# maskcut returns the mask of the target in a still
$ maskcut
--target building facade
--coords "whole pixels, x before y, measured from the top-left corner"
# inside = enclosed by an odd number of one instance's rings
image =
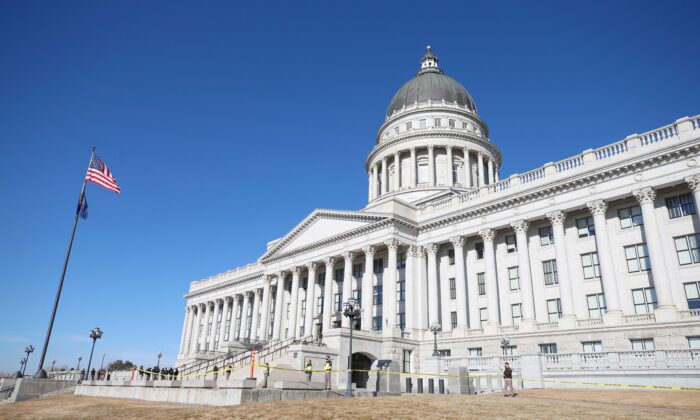
[[[434,333],[443,359],[526,354],[568,354],[637,351],[684,351],[700,347],[700,222],[697,206],[700,195],[700,116],[682,118],[669,125],[558,161],[547,163],[526,173],[499,178],[502,157],[466,88],[443,73],[437,58],[428,47],[417,74],[394,95],[365,164],[368,177],[368,203],[361,211],[315,210],[285,236],[269,243],[259,261],[191,284],[188,293],[178,363],[183,364],[239,349],[248,342],[272,342],[296,337],[325,342],[339,354],[340,365],[347,356],[345,337],[351,321],[342,315],[344,301],[353,296],[362,308],[353,345],[357,354],[368,360],[387,359],[399,362],[405,372],[420,372],[432,357]]]

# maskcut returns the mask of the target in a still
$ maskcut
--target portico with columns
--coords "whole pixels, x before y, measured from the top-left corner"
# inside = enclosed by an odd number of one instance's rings
[[[394,96],[364,166],[368,177],[368,201],[360,211],[315,210],[283,236],[269,243],[257,262],[189,284],[178,359],[180,364],[238,350],[255,343],[263,346],[295,340],[322,343],[343,357],[350,323],[342,314],[344,301],[355,297],[362,309],[355,338],[364,355],[403,362],[413,370],[427,369],[434,349],[429,325],[439,323],[438,347],[444,357],[541,352],[545,344],[566,352],[583,352],[584,343],[599,342],[604,350],[632,350],[633,340],[652,338],[657,349],[687,348],[689,337],[700,336],[700,311],[693,290],[700,290],[700,220],[697,209],[700,198],[700,116],[681,118],[671,124],[517,174],[501,178],[502,154],[489,137],[489,130],[466,89],[439,69],[437,57],[429,49],[421,60],[421,70]],[[499,340],[506,335],[511,347],[500,349]]]

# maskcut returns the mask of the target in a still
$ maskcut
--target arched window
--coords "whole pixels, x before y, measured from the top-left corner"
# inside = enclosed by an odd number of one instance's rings
[[[427,157],[419,157],[417,163],[418,168],[417,173],[417,183],[421,184],[429,182],[429,166]]]

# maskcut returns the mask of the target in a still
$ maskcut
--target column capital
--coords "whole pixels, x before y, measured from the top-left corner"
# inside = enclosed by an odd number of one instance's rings
[[[653,203],[656,197],[656,193],[652,187],[647,187],[635,190],[632,193],[637,201],[641,204],[649,203]]]
[[[284,281],[286,278],[288,274],[288,272],[286,271],[280,271],[277,275],[279,281]]]
[[[303,267],[301,266],[296,266],[292,268],[292,273],[293,275],[298,277],[302,272],[303,271]]]
[[[431,243],[423,246],[424,249],[426,253],[430,255],[434,255],[437,253],[438,249],[438,245],[433,243]]]
[[[384,243],[390,251],[391,250],[395,250],[402,244],[396,239],[389,239],[384,242]]]
[[[243,299],[243,297],[244,297],[242,293],[239,293],[234,296],[234,300],[238,301],[239,304]]]
[[[548,212],[546,215],[552,225],[563,225],[564,222],[566,218],[566,213],[560,210],[554,210],[556,211]]]
[[[270,274],[266,276],[265,279],[266,282],[271,283],[272,281],[275,277],[275,275]]]
[[[484,242],[491,242],[494,240],[495,236],[495,230],[491,228],[487,228],[479,230],[479,234]]]
[[[478,158],[482,158],[482,160],[485,155],[480,151],[478,152],[477,153]]]
[[[592,215],[601,215],[605,216],[607,209],[607,204],[604,200],[600,199],[598,200],[597,200],[586,203],[587,206]]]
[[[527,221],[523,220],[516,220],[518,221],[511,222],[511,226],[517,234],[518,233],[527,233],[529,226]]]
[[[454,248],[459,248],[463,247],[465,242],[463,237],[459,236],[455,236],[457,237],[450,238],[450,242],[451,242]]]
[[[395,159],[399,159],[398,158],[400,154],[400,151],[396,151],[395,153],[394,151],[394,155],[393,153]]]
[[[308,271],[316,271],[317,267],[318,269],[318,264],[315,262],[310,262],[309,264],[308,262],[306,266]]]
[[[434,145],[430,144],[429,146],[428,144],[428,151],[431,152],[434,150]]]
[[[684,179],[686,183],[688,183],[689,187],[692,192],[700,192],[700,174],[696,174],[688,176]]]
[[[324,263],[328,268],[329,266],[332,267],[335,263],[335,258],[333,257],[327,257],[323,259]]]
[[[254,296],[254,292],[249,290],[244,292],[245,293],[245,297],[248,298],[252,297]]]
[[[418,257],[421,252],[421,248],[415,245],[409,245],[408,250],[408,255],[412,257]]]
[[[229,301],[233,300],[232,296],[225,296],[224,299],[224,303],[227,304],[229,303]]]
[[[414,146],[412,146],[409,148],[411,155],[415,155],[416,149],[416,147]]]
[[[346,262],[350,262],[351,264],[354,260],[355,255],[354,252],[346,252],[342,254],[342,255],[345,261]]]
[[[370,245],[363,247],[362,250],[363,251],[365,255],[374,256],[376,250],[375,250],[374,246]]]

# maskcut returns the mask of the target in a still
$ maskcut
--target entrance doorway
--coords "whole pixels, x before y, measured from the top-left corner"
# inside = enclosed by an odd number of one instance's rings
[[[354,370],[370,370],[372,364],[374,360],[365,354],[363,353],[353,353],[352,358],[352,366],[353,370],[352,375],[352,381],[357,389],[363,388],[367,389],[367,384],[369,377],[369,372],[358,372]]]

